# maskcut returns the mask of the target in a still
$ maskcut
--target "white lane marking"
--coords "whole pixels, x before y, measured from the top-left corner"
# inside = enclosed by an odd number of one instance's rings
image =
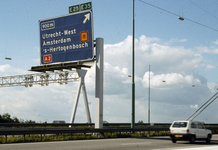
[[[209,147],[194,148],[187,148],[175,149],[176,150],[218,150],[218,146],[211,146]]]
[[[208,147],[204,146],[206,147],[194,148],[193,147],[191,148],[178,147],[174,148],[176,147],[172,148],[168,148],[158,149],[152,149],[155,150],[218,150],[218,146],[212,146]]]

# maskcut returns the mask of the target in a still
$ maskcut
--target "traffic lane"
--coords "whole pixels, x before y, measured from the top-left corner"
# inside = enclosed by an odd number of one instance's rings
[[[20,150],[62,150],[73,150],[71,149],[80,150],[92,150],[117,149],[119,150],[121,145],[121,147],[126,147],[125,143],[127,143],[124,141],[129,140],[126,138],[124,139],[111,139],[85,140],[66,141],[48,142],[43,142],[25,143],[21,143],[13,144],[15,143],[9,144],[1,144],[0,146],[0,150],[15,150],[13,149]],[[125,144],[122,146],[123,142]]]
[[[217,150],[218,148],[218,135],[213,135],[212,140],[211,138],[211,143],[206,143],[206,141],[204,140],[195,140],[197,141],[193,144],[192,144],[188,141],[177,141],[176,143],[172,143],[171,138],[169,137],[150,137],[150,139],[154,144],[156,140],[156,142],[157,146],[154,146],[148,147],[149,145],[146,147],[150,150],[150,149],[153,150],[159,149],[164,150],[169,150],[184,149],[184,150],[192,148],[200,148],[197,150],[205,150],[205,148],[212,147],[212,148]],[[160,144],[162,145],[159,145]]]
[[[196,143],[195,144],[191,144],[187,141],[179,141],[176,143],[172,143],[170,138],[167,136],[162,136],[138,138],[128,138],[106,139],[101,139],[85,140],[69,141],[47,142],[26,143],[8,144],[0,144],[0,149],[3,150],[15,150],[13,149],[20,150],[51,150],[49,149],[56,150],[70,150],[74,149],[79,150],[85,150],[83,149],[90,150],[113,150],[111,149],[121,150],[125,149],[126,150],[130,150],[134,149],[139,150],[144,150],[144,149],[148,150],[163,149],[161,150],[180,149],[196,148],[201,148],[203,149],[207,147],[212,147],[217,146],[217,150],[218,148],[218,135],[213,135],[212,141],[209,144],[203,141],[196,141]]]

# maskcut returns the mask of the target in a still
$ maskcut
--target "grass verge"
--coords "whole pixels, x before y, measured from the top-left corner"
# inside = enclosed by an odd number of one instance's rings
[[[75,140],[79,140],[96,139],[103,139],[104,137],[98,134],[86,134],[88,135],[80,134],[73,134],[71,139],[71,135],[69,134],[62,134],[60,135],[46,135],[42,136],[42,142],[51,141],[60,141]],[[108,138],[119,138],[136,137],[147,137],[148,135],[150,136],[161,136],[168,135],[168,132],[165,132],[161,131],[159,132],[151,132],[148,134],[148,132],[127,133],[105,133],[105,136]],[[26,135],[25,138],[25,142],[24,140],[24,136],[8,136],[7,139],[7,143],[15,143],[32,142],[41,142],[41,138],[40,135]],[[3,144],[5,143],[5,136],[0,136],[0,143]]]

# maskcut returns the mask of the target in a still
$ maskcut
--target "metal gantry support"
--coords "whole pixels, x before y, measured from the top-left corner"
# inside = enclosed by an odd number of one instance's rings
[[[43,72],[41,73],[31,74],[0,77],[0,87],[23,86],[27,87],[31,87],[35,85],[47,86],[52,83],[66,84],[69,82],[80,81],[73,110],[71,118],[71,123],[73,123],[75,119],[75,116],[80,94],[81,89],[82,87],[83,92],[86,111],[88,122],[89,123],[91,123],[91,119],[86,92],[84,78],[86,74],[87,70],[78,69],[74,70],[70,69],[75,67],[77,68],[86,67],[90,68],[93,64],[95,61],[96,63],[96,77],[95,82],[96,86],[95,91],[95,128],[103,128],[103,77],[104,59],[104,55],[103,53],[104,49],[103,38],[97,38],[96,41],[96,60],[94,59],[90,61],[84,62],[70,63],[66,63],[58,64],[54,66],[50,65],[38,66],[33,66],[30,71],[34,71]],[[63,71],[63,69],[69,69],[69,71]]]
[[[102,38],[96,38],[96,73],[95,86],[96,84],[95,93],[95,128],[99,128],[99,129],[103,128],[103,94],[104,88],[103,84],[104,78],[104,39]]]
[[[66,84],[69,82],[81,81],[80,82],[78,88],[78,89],[72,115],[70,124],[74,122],[77,106],[81,89],[82,88],[84,100],[86,111],[88,123],[91,123],[91,118],[89,109],[88,102],[85,85],[84,78],[86,74],[87,70],[77,69],[76,70],[64,71],[59,71],[40,73],[31,74],[21,75],[10,76],[0,77],[0,87],[5,87],[20,86],[31,87],[34,85],[36,85],[47,86],[52,83],[58,83],[61,85]]]
[[[87,117],[88,123],[91,123],[91,118],[89,109],[87,96],[86,91],[84,79],[87,72],[87,70],[77,69],[77,72],[79,76],[80,80],[80,81],[77,92],[74,106],[72,113],[72,114],[71,118],[70,123],[74,123],[76,112],[78,103],[81,90],[81,88],[82,88],[84,100],[84,102],[86,110]]]
[[[20,75],[10,76],[0,77],[0,87],[4,87],[19,86],[31,87],[34,85],[48,86],[49,84],[53,83],[66,84],[69,82],[72,82],[79,81],[79,77],[76,71],[72,70],[73,71],[58,71],[54,72],[38,73],[32,74]]]

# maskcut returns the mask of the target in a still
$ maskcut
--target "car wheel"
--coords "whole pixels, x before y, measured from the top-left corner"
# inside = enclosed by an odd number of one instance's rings
[[[195,143],[195,136],[191,136],[190,141],[190,143]]]
[[[176,143],[177,141],[174,137],[172,140],[173,143]]]
[[[211,137],[209,134],[206,139],[206,142],[209,143],[210,143]]]

